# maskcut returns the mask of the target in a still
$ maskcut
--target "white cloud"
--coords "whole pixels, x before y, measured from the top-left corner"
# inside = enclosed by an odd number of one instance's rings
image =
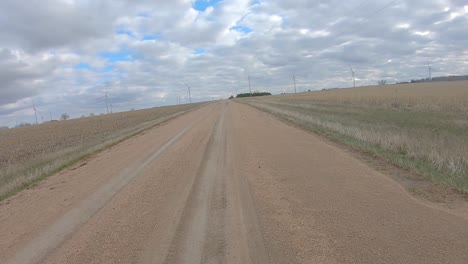
[[[395,27],[402,29],[406,29],[410,28],[410,24],[406,23],[402,23],[404,24],[399,24]]]
[[[229,96],[234,91],[245,92],[247,88],[246,76],[251,75],[253,89],[280,92],[291,90],[291,73],[297,76],[299,90],[350,85],[348,64],[354,65],[359,84],[371,84],[386,77],[391,82],[425,77],[424,64],[429,57],[437,75],[452,73],[467,74],[468,7],[463,1],[453,0],[423,1],[398,1],[377,13],[389,1],[344,1],[333,0],[322,2],[303,0],[281,1],[224,0],[202,12],[193,9],[191,0],[134,1],[130,0],[46,0],[34,3],[24,0],[5,0],[0,2],[0,118],[0,124],[14,125],[15,119],[32,122],[30,103],[33,98],[41,111],[56,114],[66,111],[73,116],[102,112],[103,102],[95,99],[101,97],[107,86],[114,109],[122,110],[174,103],[179,95],[186,101],[186,89],[182,82],[190,83],[195,101]]]
[[[429,31],[414,31],[413,35],[414,34],[420,36],[426,36],[430,35],[431,32]]]

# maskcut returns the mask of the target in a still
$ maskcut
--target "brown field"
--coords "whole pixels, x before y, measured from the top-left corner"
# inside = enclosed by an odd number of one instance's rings
[[[468,81],[444,82],[362,87],[351,89],[334,89],[295,94],[280,95],[246,100],[251,105],[277,115],[305,128],[325,135],[333,139],[382,158],[401,167],[425,176],[434,181],[454,188],[464,193],[468,193]]]
[[[184,105],[163,107],[97,116],[64,121],[49,122],[38,125],[21,127],[0,131],[0,200],[40,179],[53,173],[83,157],[150,127],[158,124],[173,116],[203,104]]]
[[[306,102],[311,101],[318,102],[348,104],[371,105],[382,107],[400,108],[423,109],[458,111],[468,111],[468,81],[455,81],[453,82],[443,82],[407,84],[361,87],[350,89],[346,88],[342,89],[330,89],[298,94],[288,94],[272,98],[275,101],[285,101]]]

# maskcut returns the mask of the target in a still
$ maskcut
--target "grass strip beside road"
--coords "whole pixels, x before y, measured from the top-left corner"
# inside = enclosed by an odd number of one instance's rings
[[[74,146],[63,148],[57,151],[51,152],[17,164],[0,169],[0,201],[8,198],[17,193],[30,187],[44,179],[62,170],[88,158],[93,155],[122,142],[148,129],[152,128],[180,115],[193,110],[206,104],[199,103],[173,109],[170,111],[165,111],[157,118],[153,120],[144,122],[137,125],[116,130],[112,133],[102,132],[105,136],[92,139],[85,143],[78,144]],[[73,120],[70,119],[69,126],[73,126]]]
[[[368,154],[381,158],[404,169],[424,176],[437,184],[441,184],[454,189],[464,194],[468,194],[468,134],[466,128],[468,123],[461,119],[459,114],[455,112],[424,110],[396,109],[384,107],[316,102],[294,102],[278,101],[265,98],[259,100],[251,99],[239,101],[247,104],[272,114],[304,129],[318,133],[338,142],[343,143]]]

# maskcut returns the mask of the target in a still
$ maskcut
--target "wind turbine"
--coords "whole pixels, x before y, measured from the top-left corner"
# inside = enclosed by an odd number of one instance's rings
[[[296,78],[294,74],[293,75],[294,89],[294,93],[297,93],[296,86]]]
[[[191,87],[185,83],[184,84],[188,89],[189,101],[191,104]]]
[[[38,124],[37,111],[38,111],[35,105],[34,100],[32,100],[33,108],[35,115],[36,126]]]
[[[353,87],[355,88],[356,87],[355,82],[355,73],[351,65],[349,65],[351,71],[353,82]]]
[[[430,64],[429,59],[427,61],[428,72],[429,74],[429,81],[432,81],[432,68]]]

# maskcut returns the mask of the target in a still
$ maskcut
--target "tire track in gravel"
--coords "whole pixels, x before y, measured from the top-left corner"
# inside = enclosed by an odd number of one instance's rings
[[[235,141],[231,132],[230,120],[225,120],[231,118],[227,104],[225,104],[213,129],[203,158],[203,162],[197,174],[197,178],[189,197],[179,226],[174,237],[172,244],[164,263],[269,263],[256,216],[249,189],[245,182],[234,171],[241,164],[236,164],[230,152]]]
[[[198,123],[201,117],[187,126],[158,149],[155,153],[143,160],[137,161],[133,166],[129,167],[113,178],[90,196],[85,199],[77,206],[49,225],[41,234],[30,241],[19,251],[15,253],[14,257],[4,262],[7,264],[18,264],[33,263],[44,258],[47,254],[65,240],[78,228],[84,224],[90,219],[118,193],[134,179],[140,175],[146,169],[148,165],[154,162],[166,151],[179,141],[194,125]]]

